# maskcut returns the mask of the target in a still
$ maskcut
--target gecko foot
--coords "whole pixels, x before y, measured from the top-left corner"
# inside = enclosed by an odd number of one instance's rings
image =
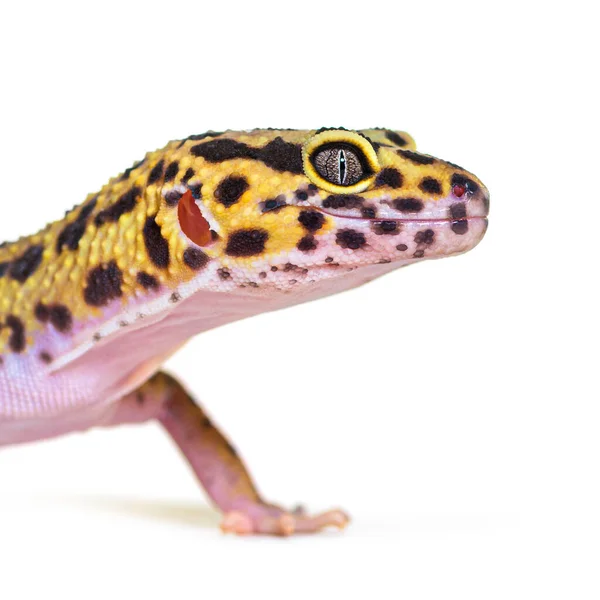
[[[350,519],[346,513],[338,509],[332,510],[313,516],[306,515],[302,509],[298,508],[291,512],[265,505],[251,506],[248,511],[234,510],[228,512],[224,515],[220,528],[225,533],[234,533],[239,535],[262,534],[284,536],[288,536],[298,533],[314,533],[329,527],[334,527],[341,530],[349,523]]]

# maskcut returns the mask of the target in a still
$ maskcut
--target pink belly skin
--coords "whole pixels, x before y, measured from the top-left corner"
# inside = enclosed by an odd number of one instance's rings
[[[340,277],[328,277],[291,296],[284,293],[268,294],[252,290],[245,294],[225,294],[217,292],[198,291],[178,304],[167,314],[156,315],[99,342],[73,361],[53,372],[41,371],[33,356],[27,355],[7,363],[0,373],[0,445],[13,444],[57,436],[72,431],[84,430],[110,421],[116,408],[116,401],[148,379],[166,359],[193,335],[255,314],[279,309],[356,287],[402,265],[391,263],[364,267]]]

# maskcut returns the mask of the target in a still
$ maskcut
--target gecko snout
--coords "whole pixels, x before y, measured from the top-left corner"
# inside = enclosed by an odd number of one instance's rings
[[[453,220],[475,217],[487,217],[489,210],[490,195],[486,187],[482,184],[464,176],[456,173],[452,178],[449,211],[449,217]]]

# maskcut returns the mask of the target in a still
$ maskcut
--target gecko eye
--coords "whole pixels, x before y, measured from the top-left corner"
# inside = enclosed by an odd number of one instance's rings
[[[366,162],[358,149],[346,144],[331,144],[323,147],[312,155],[312,162],[317,172],[325,179],[331,183],[341,186],[351,186],[357,183],[364,177],[366,169],[363,165]]]
[[[306,143],[303,149],[303,163],[305,174],[317,187],[333,193],[351,193],[363,191],[372,184],[379,167],[376,151],[368,139],[364,136],[356,132],[343,129],[325,129],[314,134]]]

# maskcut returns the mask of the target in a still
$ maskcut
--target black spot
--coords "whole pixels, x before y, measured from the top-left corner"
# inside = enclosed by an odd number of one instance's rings
[[[305,252],[309,252],[316,249],[318,245],[313,235],[310,234],[305,236],[298,242],[297,247],[300,251]]]
[[[153,264],[160,268],[167,268],[170,261],[170,255],[168,242],[162,235],[160,226],[155,222],[155,216],[151,216],[147,218],[143,231],[144,241],[148,255]]]
[[[148,177],[147,184],[150,185],[157,182],[163,174],[164,162],[163,158],[152,168]]]
[[[223,205],[228,208],[237,202],[245,191],[250,188],[247,179],[243,177],[233,175],[227,177],[220,182],[214,193],[216,199]]]
[[[13,352],[18,353],[22,352],[25,348],[26,343],[24,326],[22,320],[13,315],[7,315],[5,322],[5,326],[11,329],[11,333],[8,342],[10,348]]]
[[[327,263],[332,263],[334,259],[331,257],[326,257],[324,262]]]
[[[372,219],[376,218],[377,214],[376,209],[372,207],[365,207],[361,209],[361,214],[364,218],[368,219]]]
[[[245,144],[231,139],[222,139],[220,140],[215,140],[192,146],[190,150],[192,155],[203,158],[209,162],[220,162],[237,158],[254,158],[258,149],[251,148]]]
[[[423,257],[425,253],[424,250],[420,249],[418,249],[413,253],[413,257],[416,258],[421,258]]]
[[[84,299],[87,304],[98,307],[104,306],[114,299],[122,296],[121,286],[123,282],[123,276],[121,271],[118,267],[116,261],[113,260],[106,265],[97,266],[88,273],[86,287],[84,291]]]
[[[107,222],[117,222],[122,215],[132,211],[135,207],[138,198],[142,192],[141,188],[135,186],[120,196],[116,202],[107,208],[98,213],[95,218],[95,225],[100,226]]]
[[[275,198],[266,200],[258,205],[263,213],[277,210],[282,208],[287,205],[286,201],[286,197],[282,194]]]
[[[39,355],[40,360],[46,364],[48,364],[52,362],[52,356],[47,352],[45,351],[41,351]]]
[[[278,171],[282,172],[286,171],[298,174],[302,174],[303,170],[302,151],[300,146],[290,143],[285,142],[281,137],[277,137],[263,148],[260,153],[260,159],[268,166]]]
[[[295,194],[297,199],[300,201],[305,201],[308,199],[309,195],[307,191],[299,190],[297,190]]]
[[[197,183],[195,184],[189,185],[188,188],[190,191],[192,195],[195,200],[199,200],[203,197],[201,192],[203,185],[202,183]]]
[[[265,245],[268,238],[268,232],[262,229],[242,229],[232,233],[229,237],[225,251],[227,255],[240,257],[247,256],[252,256],[260,254],[264,251]]]
[[[189,267],[194,270],[199,270],[206,266],[209,261],[209,257],[203,252],[199,249],[194,247],[189,247],[184,251],[183,258],[185,264]]]
[[[167,167],[164,177],[164,182],[168,182],[173,180],[176,176],[179,170],[179,165],[178,161],[172,161]]]
[[[408,248],[409,247],[405,244],[400,244],[396,246],[396,248],[397,250],[402,252],[407,250]]]
[[[451,186],[453,187],[456,185],[464,186],[467,190],[472,193],[476,193],[480,189],[478,184],[475,183],[472,179],[468,178],[463,175],[459,174],[453,174],[451,181]]]
[[[377,221],[372,224],[373,231],[378,235],[395,235],[399,233],[399,225],[396,221],[388,220],[383,221]]]
[[[79,243],[85,232],[88,219],[95,207],[97,202],[97,197],[95,197],[88,203],[83,205],[76,219],[65,226],[58,236],[56,247],[57,253],[60,253],[65,246],[71,250],[77,250]]]
[[[182,179],[182,183],[185,184],[187,184],[190,179],[194,176],[194,171],[192,168],[188,168],[185,173]]]
[[[450,215],[452,219],[457,220],[464,219],[466,216],[466,207],[465,203],[459,202],[460,203],[455,203],[450,206]]]
[[[21,283],[25,282],[37,269],[41,263],[44,249],[42,245],[35,245],[30,247],[19,257],[10,264],[9,273],[10,277]]]
[[[385,137],[393,143],[397,145],[398,146],[406,146],[408,142],[405,139],[395,132],[388,130],[385,133]]]
[[[50,315],[49,307],[40,302],[34,307],[34,314],[37,319],[41,322],[45,322],[49,321]]]
[[[398,150],[398,153],[402,156],[406,158],[414,163],[423,165],[432,164],[436,161],[433,157],[418,153],[408,150]]]
[[[136,279],[139,284],[146,289],[157,289],[160,284],[157,278],[143,271],[141,271],[136,274]]]
[[[363,198],[357,195],[347,194],[329,195],[323,202],[322,204],[324,208],[330,208],[334,209],[345,208],[350,209],[359,208],[364,202]]]
[[[403,183],[403,178],[401,173],[397,169],[391,168],[383,168],[378,174],[376,178],[376,185],[381,186],[388,186],[394,188],[400,188]]]
[[[430,177],[425,177],[421,182],[419,186],[421,190],[427,193],[434,194],[442,194],[442,188],[441,184],[437,179]]]
[[[423,244],[428,245],[432,244],[434,239],[435,233],[432,229],[425,229],[427,230],[420,231],[415,234],[414,240],[416,244]]]
[[[462,220],[458,220],[453,222],[451,226],[453,232],[458,235],[462,235],[466,233],[468,230],[468,220],[464,219]]]
[[[171,303],[176,303],[180,301],[181,299],[181,295],[177,292],[173,292],[170,297],[169,300]]]
[[[229,279],[231,276],[230,272],[227,269],[221,268],[217,270],[217,272],[220,278],[224,280]]]
[[[395,209],[403,213],[417,213],[421,211],[424,206],[422,201],[418,199],[414,198],[401,198],[393,200],[393,204]]]
[[[302,155],[301,146],[285,142],[281,137],[277,137],[262,148],[255,148],[231,139],[218,139],[193,146],[189,151],[195,156],[201,157],[210,162],[220,162],[237,158],[243,158],[257,160],[278,171],[286,171],[299,174],[303,174]]]
[[[339,231],[336,235],[336,243],[343,248],[348,248],[354,250],[358,249],[366,244],[366,239],[363,233],[357,231],[352,229],[344,229]]]
[[[62,333],[65,333],[71,330],[73,321],[71,311],[66,306],[59,304],[55,304],[48,307],[49,316],[49,320],[56,330]]]
[[[313,232],[319,230],[323,226],[325,222],[325,218],[323,214],[317,211],[311,210],[305,210],[300,213],[298,217],[298,221],[309,231]]]
[[[166,193],[164,197],[165,197],[166,204],[171,207],[177,205],[182,196],[181,192],[180,192],[176,190],[171,190]]]

